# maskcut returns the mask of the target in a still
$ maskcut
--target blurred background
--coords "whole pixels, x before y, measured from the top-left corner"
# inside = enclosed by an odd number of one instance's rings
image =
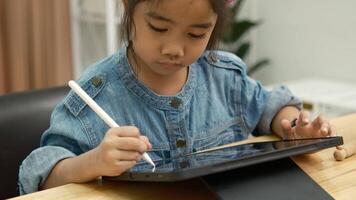
[[[236,15],[232,16],[231,25],[237,35],[226,40],[222,48],[235,52],[246,62],[249,67],[251,76],[260,81],[269,89],[278,84],[285,84],[304,101],[305,108],[309,109],[313,112],[323,112],[330,116],[336,116],[356,111],[356,79],[355,75],[356,63],[356,16],[354,12],[356,1],[352,0],[247,0],[238,2],[238,7]],[[0,0],[0,95],[16,92],[64,85],[71,79],[76,79],[92,63],[108,55],[115,53],[120,46],[118,38],[120,19],[123,8],[120,0]],[[234,21],[237,26],[233,26]]]

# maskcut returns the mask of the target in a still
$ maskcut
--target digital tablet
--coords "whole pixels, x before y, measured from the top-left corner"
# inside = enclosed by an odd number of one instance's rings
[[[308,139],[286,140],[278,141],[258,142],[249,144],[245,144],[231,147],[198,153],[194,153],[179,157],[159,160],[155,160],[156,168],[154,172],[152,172],[152,166],[145,162],[139,164],[129,171],[115,177],[104,177],[104,179],[114,180],[137,181],[166,182],[179,181],[206,175],[238,168],[264,162],[311,152],[343,144],[343,139],[339,136],[335,137],[318,138]]]

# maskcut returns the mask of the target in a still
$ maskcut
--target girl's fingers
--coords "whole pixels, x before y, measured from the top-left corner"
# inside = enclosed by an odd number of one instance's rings
[[[130,137],[119,137],[115,139],[115,145],[118,150],[136,151],[142,153],[148,150],[147,145],[145,142],[138,138]]]
[[[118,151],[115,151],[116,160],[123,161],[137,161],[141,160],[142,156],[143,155],[138,152],[134,151],[116,150]]]
[[[320,129],[321,135],[326,136],[330,135],[329,134],[329,127],[330,127],[328,123],[324,122],[324,124],[323,122]]]
[[[297,121],[297,126],[302,127],[307,126],[305,125],[309,124],[310,120],[309,121],[310,113],[307,111],[301,111],[299,117]]]
[[[284,133],[283,138],[284,139],[290,139],[294,138],[294,136],[290,121],[286,119],[282,119],[284,120],[281,120],[281,125],[283,133]]]
[[[330,124],[329,128],[329,132],[330,134],[329,135],[333,137],[336,136],[337,136],[337,134],[336,129],[332,126]]]
[[[138,128],[133,126],[120,126],[122,127],[118,127],[110,128],[108,132],[111,135],[121,137],[137,137],[137,139],[140,135],[140,132]]]
[[[299,116],[297,121],[297,125],[298,127],[302,127],[303,122],[302,124],[303,115],[303,111],[299,113]]]
[[[115,164],[118,169],[120,169],[120,172],[117,174],[120,174],[125,171],[126,171],[134,166],[137,162],[135,161],[117,161]]]
[[[328,121],[324,116],[320,115],[313,121],[312,125],[315,130],[319,130],[321,136],[329,136],[336,133],[333,133],[335,130],[332,129]]]
[[[145,142],[148,148],[148,149],[152,149],[152,145],[149,141],[148,137],[144,136],[140,136],[140,139]]]
[[[322,125],[326,120],[324,116],[321,115],[317,117],[312,123],[313,128],[316,129],[321,129]]]

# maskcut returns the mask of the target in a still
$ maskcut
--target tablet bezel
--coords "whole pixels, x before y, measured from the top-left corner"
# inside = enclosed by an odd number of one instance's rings
[[[343,144],[343,139],[340,135],[335,137],[319,138],[313,138],[315,142],[293,146],[293,147],[285,149],[281,149],[269,152],[265,152],[253,156],[249,156],[223,162],[215,163],[211,165],[206,165],[193,168],[180,169],[175,171],[169,172],[125,172],[119,176],[111,177],[104,177],[104,179],[112,180],[125,181],[132,181],[155,182],[168,182],[181,181],[202,176],[216,173],[256,164],[279,159],[292,156],[313,152],[319,150],[336,146]],[[263,143],[267,143],[286,142],[284,141],[267,141],[263,142],[250,143],[252,144]]]

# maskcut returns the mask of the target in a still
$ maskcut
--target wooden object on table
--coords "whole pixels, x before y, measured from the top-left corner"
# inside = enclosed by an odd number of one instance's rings
[[[315,153],[296,156],[292,157],[293,161],[300,167],[315,181],[334,198],[340,200],[351,200],[355,199],[356,193],[356,186],[355,182],[356,178],[356,156],[350,157],[341,162],[335,161],[333,154],[335,149],[336,148],[329,148]],[[343,136],[343,140],[349,143],[356,142],[356,114],[352,114],[334,119],[330,121],[331,125],[335,127],[339,136]]]
[[[335,160],[340,161],[341,161],[355,154],[356,148],[356,141],[349,143],[345,142],[345,144],[341,146],[338,146],[334,152],[334,156]]]

